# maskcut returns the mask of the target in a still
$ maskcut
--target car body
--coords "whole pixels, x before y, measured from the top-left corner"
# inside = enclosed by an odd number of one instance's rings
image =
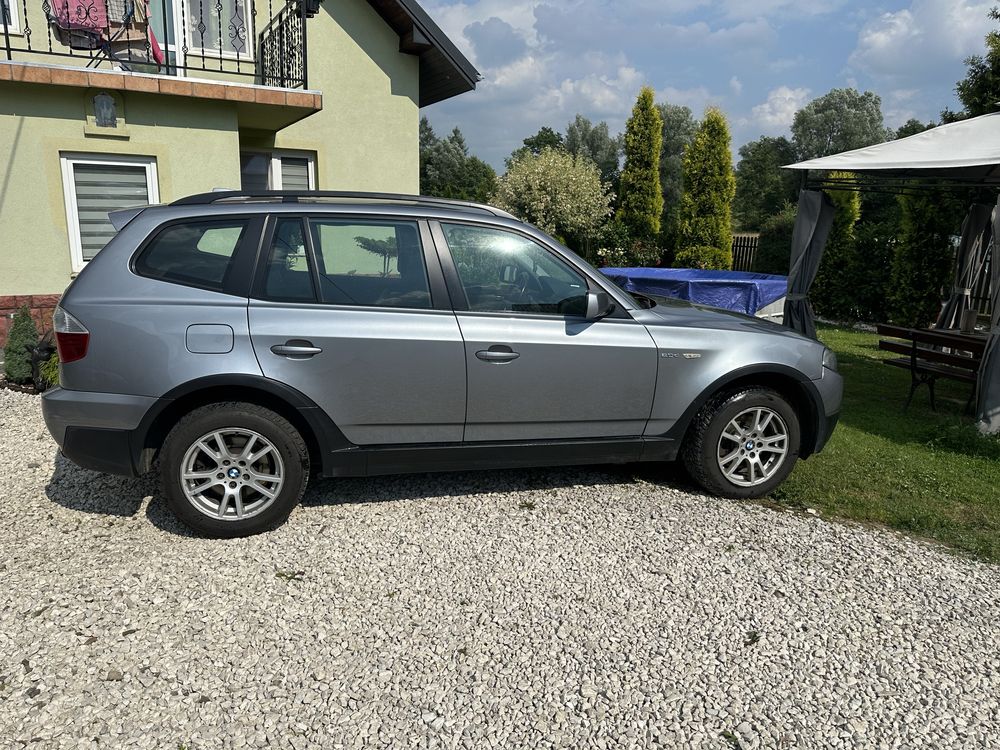
[[[84,356],[61,363],[60,385],[42,398],[46,425],[65,455],[81,467],[133,476],[151,470],[172,430],[189,414],[217,403],[252,404],[286,419],[308,449],[309,472],[331,477],[479,468],[674,460],[698,415],[717,397],[752,388],[776,394],[794,411],[799,444],[785,448],[802,459],[822,449],[836,423],[843,388],[834,358],[822,344],[764,320],[667,299],[629,295],[546,234],[493,207],[427,198],[359,194],[215,193],[115,215],[120,231],[67,288],[57,311],[57,339],[68,346],[77,325]]]

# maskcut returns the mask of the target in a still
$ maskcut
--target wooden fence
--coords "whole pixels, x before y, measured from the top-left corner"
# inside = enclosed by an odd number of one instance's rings
[[[733,259],[732,270],[737,271],[751,271],[758,246],[760,234],[756,233],[738,233],[733,235],[732,253]]]

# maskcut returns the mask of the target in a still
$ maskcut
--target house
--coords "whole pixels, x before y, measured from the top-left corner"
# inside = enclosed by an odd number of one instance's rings
[[[418,109],[474,89],[480,74],[414,0],[13,0],[0,0],[0,309],[0,345],[5,339],[12,312],[27,303],[44,329],[61,292],[113,234],[107,212],[134,205],[169,201],[215,188],[348,190],[417,193],[419,188]]]

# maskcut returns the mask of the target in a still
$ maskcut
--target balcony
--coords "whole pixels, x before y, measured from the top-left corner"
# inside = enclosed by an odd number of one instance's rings
[[[0,0],[0,61],[32,63],[44,66],[77,68],[250,84],[285,89],[307,89],[306,19],[316,11],[315,0],[291,0],[283,4],[261,0]]]

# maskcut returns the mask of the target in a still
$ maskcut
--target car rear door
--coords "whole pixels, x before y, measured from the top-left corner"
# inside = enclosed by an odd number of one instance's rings
[[[596,322],[584,319],[586,291],[593,282],[557,254],[523,233],[483,225],[444,222],[432,224],[465,345],[468,388],[465,440],[470,442],[641,436],[650,415],[657,371],[657,349],[647,330],[624,311]]]
[[[249,307],[251,339],[264,374],[299,390],[323,409],[351,442],[361,445],[457,442],[462,439],[466,400],[464,345],[425,223],[406,218],[352,218],[330,213],[296,215],[282,214],[271,217]]]

